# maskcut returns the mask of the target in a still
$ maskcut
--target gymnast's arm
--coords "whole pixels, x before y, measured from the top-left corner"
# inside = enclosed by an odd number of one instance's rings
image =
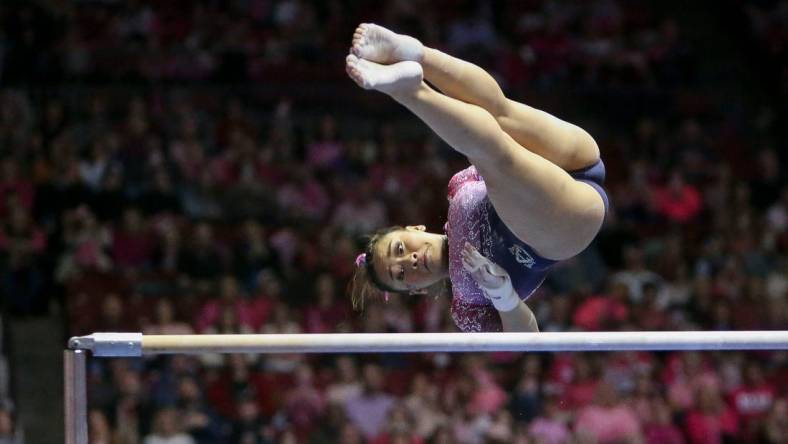
[[[493,304],[498,311],[505,332],[539,332],[535,316],[528,306],[521,300],[512,285],[510,276],[504,269],[483,256],[467,242],[462,253],[463,267],[469,272],[480,287],[485,295]]]
[[[535,316],[529,307],[515,295],[519,301],[518,305],[512,310],[504,312],[499,310],[499,314],[505,332],[539,332],[539,330]]]

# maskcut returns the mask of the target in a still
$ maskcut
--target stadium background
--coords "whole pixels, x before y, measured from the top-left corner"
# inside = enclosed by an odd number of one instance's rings
[[[373,20],[483,66],[495,75],[508,95],[583,126],[597,139],[606,163],[613,211],[598,239],[585,253],[560,265],[530,302],[544,331],[788,329],[788,197],[785,140],[788,70],[786,60],[788,1],[522,1],[92,0],[6,1],[0,3],[0,284],[4,320],[0,377],[0,443],[62,442],[59,359],[66,336],[97,331],[196,332],[366,332],[453,331],[446,298],[394,298],[369,304],[364,314],[352,313],[344,292],[363,233],[393,223],[423,223],[436,232],[442,228],[447,180],[466,164],[413,117],[379,93],[361,91],[344,76],[343,62],[355,24]],[[293,443],[491,443],[634,442],[655,443],[788,442],[788,354],[776,352],[749,353],[445,354],[353,356],[248,356],[90,361],[90,438],[97,443]]]

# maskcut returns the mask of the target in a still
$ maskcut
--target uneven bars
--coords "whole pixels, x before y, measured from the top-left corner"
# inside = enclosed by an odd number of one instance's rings
[[[552,332],[530,333],[368,333],[346,334],[252,334],[204,335],[144,335],[140,333],[98,333],[69,339],[69,349],[90,350],[94,356],[115,357],[129,357],[160,354],[245,353],[372,353],[401,352],[495,352],[500,351],[543,352],[578,351],[675,350],[788,350],[788,331],[635,331],[631,332]]]

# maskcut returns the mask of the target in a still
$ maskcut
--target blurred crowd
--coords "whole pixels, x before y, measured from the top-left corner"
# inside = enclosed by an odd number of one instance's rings
[[[365,234],[385,225],[422,223],[439,232],[445,219],[447,180],[468,163],[395,106],[358,93],[343,76],[342,61],[354,25],[370,17],[489,68],[513,97],[566,109],[596,138],[608,168],[612,213],[594,244],[580,256],[559,264],[530,302],[543,331],[788,329],[788,172],[778,137],[778,107],[731,104],[699,86],[707,75],[681,24],[650,2],[602,0],[584,2],[522,1],[415,1],[365,2],[286,0],[208,1],[61,1],[0,3],[0,234],[0,287],[4,308],[14,316],[63,315],[70,335],[102,331],[141,331],[155,334],[454,331],[447,297],[396,297],[367,304],[364,313],[352,313],[345,289]],[[788,355],[784,352],[720,353],[631,353],[607,354],[438,354],[365,356],[247,355],[155,358],[143,360],[91,360],[89,372],[91,443],[570,443],[784,443],[788,434]],[[784,59],[786,1],[730,5],[769,64]],[[0,442],[14,442],[12,414],[0,409]],[[603,101],[568,91],[607,92]],[[778,92],[781,73],[760,88]]]
[[[94,82],[241,81],[279,82],[336,79],[343,77],[342,69],[316,70],[314,66],[340,66],[349,46],[349,33],[359,22],[374,17],[396,29],[495,69],[506,86],[524,82],[588,84],[609,84],[646,86],[679,84],[688,81],[686,68],[693,63],[675,20],[656,13],[652,3],[644,0],[626,1],[561,2],[538,0],[436,0],[394,0],[382,3],[369,1],[249,0],[218,1],[212,0],[154,2],[143,0],[71,1],[51,0],[44,2],[11,2],[2,7],[6,39],[0,42],[4,50],[3,77],[10,82],[90,81]]]

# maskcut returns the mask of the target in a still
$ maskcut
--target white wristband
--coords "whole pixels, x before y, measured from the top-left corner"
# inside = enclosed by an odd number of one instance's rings
[[[511,283],[511,279],[507,276],[506,276],[504,284],[494,289],[490,289],[482,287],[482,290],[485,294],[492,302],[494,306],[498,311],[507,312],[515,309],[519,305],[520,300]]]

